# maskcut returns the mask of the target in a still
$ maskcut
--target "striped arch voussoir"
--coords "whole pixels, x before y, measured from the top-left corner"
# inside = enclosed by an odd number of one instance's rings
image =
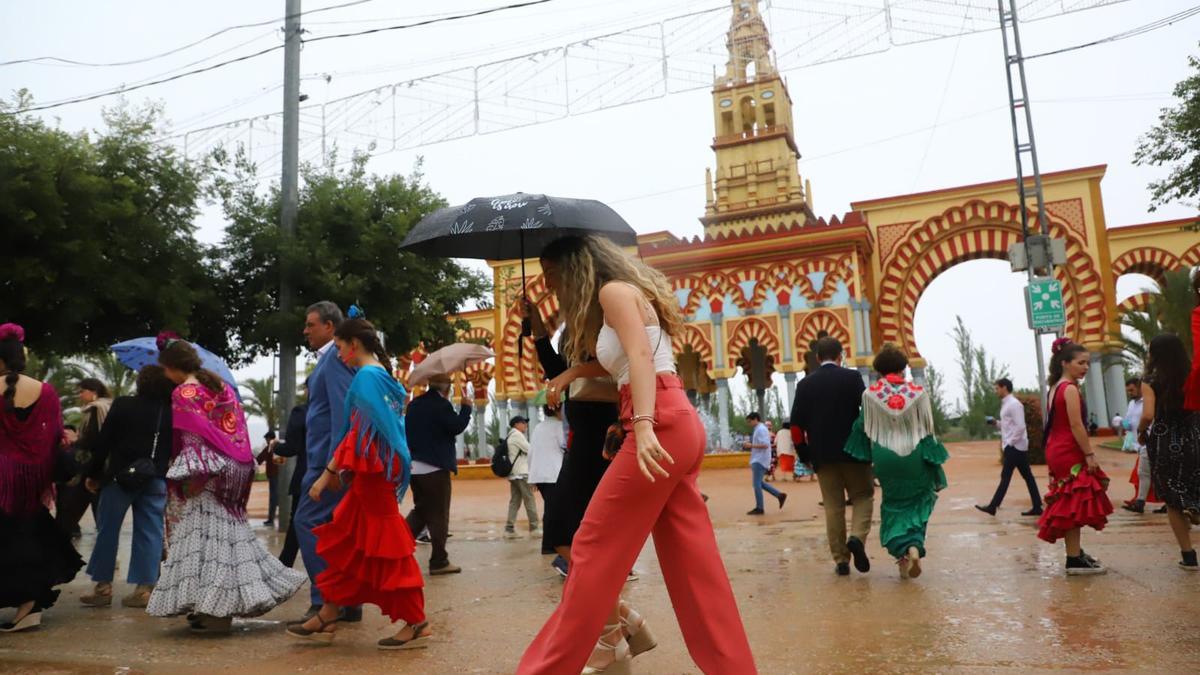
[[[505,323],[502,329],[502,357],[501,379],[505,391],[511,395],[537,390],[544,378],[536,356],[536,351],[531,338],[520,338],[521,321],[515,310],[515,303],[507,309]],[[558,308],[557,300],[551,292],[546,288],[544,278],[539,275],[526,283],[526,292],[531,302],[544,318],[549,318],[557,314]],[[524,341],[522,356],[518,363],[518,341]]]
[[[760,307],[765,299],[767,293],[770,289],[767,270],[760,267],[744,267],[731,272],[728,277],[733,288],[733,296],[737,305],[743,310]],[[746,298],[741,286],[743,281],[755,281],[754,289],[750,298]]]
[[[1184,265],[1179,258],[1172,253],[1156,247],[1144,247],[1128,251],[1117,258],[1113,263],[1113,273],[1118,276],[1125,274],[1134,273],[1144,274],[1161,283],[1165,280],[1165,272],[1178,269]]]
[[[685,316],[689,316],[696,312],[705,296],[701,286],[701,279],[694,275],[678,275],[670,278],[673,290],[677,290],[687,289],[689,292],[686,300],[684,304],[681,308],[681,313]]]
[[[727,345],[726,356],[729,368],[736,368],[743,349],[750,344],[751,339],[756,339],[774,359],[777,364],[781,362],[781,354],[779,340],[767,323],[760,318],[748,318],[739,322],[729,339]]]
[[[879,301],[881,341],[895,343],[911,355],[917,356],[913,326],[917,301],[933,279],[959,262],[982,258],[1007,259],[1007,247],[1020,241],[1020,208],[1003,202],[974,200],[929,219],[909,232],[906,240],[897,245],[895,253],[883,271]],[[1069,310],[1066,334],[1075,338],[1103,340],[1106,323],[1103,291],[1097,268],[1076,234],[1057,221],[1051,220],[1051,236],[1066,238],[1068,265],[1056,268],[1056,274],[1064,283],[1064,300]]]
[[[1118,307],[1118,313],[1121,314],[1134,311],[1141,311],[1145,309],[1149,303],[1152,296],[1155,295],[1153,292],[1147,291],[1134,294],[1120,303]]]
[[[822,309],[811,312],[805,317],[796,332],[795,337],[795,343],[800,350],[805,350],[810,343],[817,339],[820,332],[824,331],[839,341],[848,352],[851,346],[851,337],[848,329],[839,315],[833,311]]]
[[[677,355],[685,351],[685,346],[691,346],[693,351],[699,355],[703,366],[707,369],[711,369],[714,364],[713,348],[711,343],[696,326],[685,324],[684,329],[672,338],[672,347]]]
[[[1183,264],[1190,267],[1200,265],[1200,244],[1197,244],[1189,249],[1181,258]]]

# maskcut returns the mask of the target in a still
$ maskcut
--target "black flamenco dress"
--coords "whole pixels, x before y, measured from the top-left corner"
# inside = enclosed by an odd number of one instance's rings
[[[61,435],[61,410],[57,393],[49,384],[42,384],[42,394],[34,404],[25,408],[16,408],[6,401],[0,400],[0,552],[0,607],[17,607],[32,600],[35,612],[51,607],[60,594],[54,587],[72,581],[84,562],[67,536],[58,528],[45,505],[51,500],[54,460]]]

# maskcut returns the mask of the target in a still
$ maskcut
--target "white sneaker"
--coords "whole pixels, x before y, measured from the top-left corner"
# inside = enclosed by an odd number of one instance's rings
[[[522,538],[522,535],[514,531],[506,530],[504,534],[504,538],[511,540],[518,539]]]

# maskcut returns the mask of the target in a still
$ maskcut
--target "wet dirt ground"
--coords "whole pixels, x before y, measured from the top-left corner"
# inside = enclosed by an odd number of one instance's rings
[[[1063,573],[1064,549],[1035,539],[1035,519],[1018,515],[1030,505],[1018,476],[998,517],[990,517],[972,508],[990,497],[1000,472],[994,444],[951,445],[950,487],[942,493],[930,525],[925,574],[918,580],[902,582],[873,530],[868,546],[874,567],[870,573],[837,578],[828,554],[816,483],[776,483],[791,495],[783,511],[771,505],[765,518],[743,515],[753,504],[748,470],[712,470],[700,479],[760,673],[1129,671],[1171,673],[1200,672],[1200,576],[1177,569],[1178,552],[1164,515],[1115,513],[1104,533],[1086,532],[1083,545],[1110,568],[1107,576],[1068,578]],[[509,489],[500,479],[455,482],[450,547],[452,561],[464,567],[463,575],[427,578],[426,603],[437,640],[425,651],[381,653],[374,641],[393,632],[375,607],[367,607],[362,624],[341,626],[331,647],[300,643],[285,636],[282,622],[302,615],[308,604],[307,586],[285,605],[258,619],[237,622],[231,636],[192,636],[182,619],[157,619],[130,608],[83,608],[78,600],[91,586],[82,571],[35,631],[0,636],[0,667],[5,673],[398,672],[429,673],[509,673],[554,606],[562,583],[535,541],[502,539]],[[625,595],[653,624],[660,646],[634,661],[633,671],[661,675],[699,672],[687,654],[664,587],[651,542],[636,565],[642,579],[626,585]],[[1113,478],[1110,493],[1115,505],[1129,497],[1132,456],[1099,448],[1100,463]],[[260,523],[265,512],[265,485],[258,484],[251,504],[252,522]],[[127,566],[128,532],[122,544],[116,595],[129,591],[120,578]],[[87,515],[80,549],[86,559],[95,537]],[[261,537],[273,551],[281,546],[283,536],[260,528]],[[1043,491],[1045,467],[1034,467]],[[424,565],[428,548],[417,549]]]

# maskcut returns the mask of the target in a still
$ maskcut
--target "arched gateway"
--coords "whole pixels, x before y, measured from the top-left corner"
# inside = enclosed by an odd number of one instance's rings
[[[721,446],[728,447],[729,378],[744,377],[748,345],[768,360],[770,369],[783,375],[790,399],[809,343],[822,331],[840,339],[846,348],[847,363],[868,377],[871,359],[884,342],[894,342],[910,353],[916,377],[923,377],[924,363],[914,339],[913,321],[920,296],[938,275],[960,262],[983,258],[1005,259],[1008,247],[1021,241],[1019,202],[1014,179],[855,202],[850,213],[826,219],[814,216],[811,186],[801,179],[789,91],[770,58],[771,43],[755,2],[736,0],[729,36],[729,65],[712,89],[715,167],[708,170],[703,236],[685,240],[665,232],[640,236],[636,254],[669,277],[688,325],[673,341],[687,386],[702,396],[715,390],[719,401]],[[1125,406],[1122,366],[1118,357],[1116,278],[1125,273],[1143,273],[1160,280],[1164,270],[1200,263],[1200,234],[1193,219],[1107,229],[1100,188],[1104,165],[1043,174],[1046,210],[1052,236],[1066,240],[1067,264],[1055,269],[1063,285],[1068,318],[1065,333],[1093,351],[1095,361],[1086,391],[1089,407],[1102,421]],[[519,322],[510,310],[520,293],[518,262],[495,262],[496,309],[465,314],[476,335],[494,334],[497,357],[495,396],[504,419],[515,408],[528,415],[528,402],[540,388],[541,374],[529,342],[518,357]],[[546,317],[557,313],[556,299],[542,285],[536,261],[528,261],[530,297]],[[491,374],[481,370],[471,374],[476,380]],[[1125,302],[1136,307],[1138,295]]]

